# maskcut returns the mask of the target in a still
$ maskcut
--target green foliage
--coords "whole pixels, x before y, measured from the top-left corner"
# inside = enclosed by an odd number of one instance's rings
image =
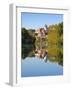
[[[22,33],[21,31],[22,37],[22,55],[21,53],[22,57],[23,58],[24,58],[28,56],[30,52],[34,50],[35,48],[35,37],[33,35],[34,31],[32,30],[28,30],[24,28],[21,29]]]
[[[49,56],[50,60],[54,61],[58,61],[60,65],[61,64],[62,66],[63,62],[63,22],[60,23],[55,25],[53,25],[49,26],[48,29],[48,38],[47,36],[48,40],[48,50],[47,48]]]

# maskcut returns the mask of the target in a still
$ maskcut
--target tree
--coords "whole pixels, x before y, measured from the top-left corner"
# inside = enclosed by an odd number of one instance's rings
[[[22,58],[26,58],[29,54],[30,53],[32,52],[35,47],[35,38],[32,34],[31,36],[32,32],[32,29],[31,31],[25,28],[23,28],[21,29],[22,41]],[[29,31],[30,31],[30,32],[29,33]]]

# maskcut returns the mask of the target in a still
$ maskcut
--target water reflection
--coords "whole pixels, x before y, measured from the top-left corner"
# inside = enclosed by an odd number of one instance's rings
[[[48,58],[48,52],[47,51],[40,49],[42,50],[36,50],[35,52],[35,56],[36,56],[45,60]]]
[[[60,51],[62,51],[59,46],[59,45],[56,44],[58,43],[54,43],[52,42],[54,41],[50,42],[49,43],[48,36],[47,32],[43,29],[45,28],[41,28],[35,31],[33,30],[32,32],[31,30],[29,31],[25,29],[21,30],[23,31],[22,34],[23,34],[22,37],[22,59],[24,59],[28,57],[38,57],[39,59],[43,59],[46,63],[48,60],[48,59],[53,62],[57,62],[59,64],[63,66],[63,53]],[[29,34],[31,31],[32,35],[32,36]],[[55,37],[57,37],[56,35]]]
[[[40,59],[44,59],[45,62],[49,61],[47,60],[49,59],[51,61],[59,63],[58,64],[63,66],[63,61],[55,56],[50,56],[48,53],[47,48],[43,48],[39,49],[41,48],[36,48],[36,46],[34,45],[29,44],[27,45],[23,45],[26,46],[22,49],[25,50],[23,52],[24,58],[23,59],[27,58],[28,57],[38,57]],[[59,54],[59,58],[61,55],[62,54]],[[51,57],[51,58],[50,59],[50,57]]]

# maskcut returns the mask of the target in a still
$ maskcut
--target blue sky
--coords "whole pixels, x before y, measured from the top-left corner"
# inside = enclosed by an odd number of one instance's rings
[[[21,15],[21,27],[24,27],[28,29],[38,29],[36,28],[44,27],[46,23],[48,26],[54,24],[58,24],[58,23],[63,21],[63,15],[61,14],[52,14],[48,13],[50,14],[44,13],[28,13],[22,12]]]

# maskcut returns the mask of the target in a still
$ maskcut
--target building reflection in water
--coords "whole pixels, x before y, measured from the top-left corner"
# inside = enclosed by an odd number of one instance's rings
[[[48,52],[44,50],[36,50],[35,52],[35,56],[43,59],[46,60],[48,59]]]
[[[47,61],[48,57],[48,51],[46,50],[47,41],[46,40],[47,32],[44,28],[39,28],[39,29],[35,31],[36,42],[35,46],[36,44],[35,56],[43,59],[46,61]],[[46,42],[45,42],[45,41],[46,41]]]

